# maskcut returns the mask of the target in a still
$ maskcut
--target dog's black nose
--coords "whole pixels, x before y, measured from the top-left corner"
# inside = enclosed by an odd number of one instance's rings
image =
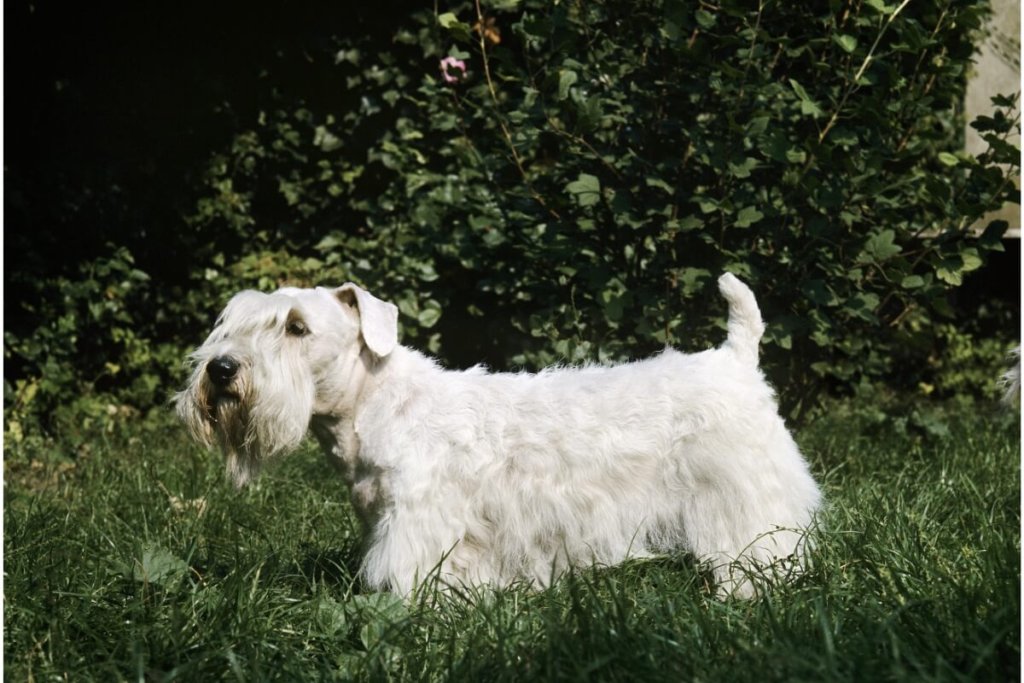
[[[221,356],[215,358],[208,363],[206,370],[212,382],[217,385],[222,387],[230,383],[237,373],[239,366],[235,360],[226,356]]]

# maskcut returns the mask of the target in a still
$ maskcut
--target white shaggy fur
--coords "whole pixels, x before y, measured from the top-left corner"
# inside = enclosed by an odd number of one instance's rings
[[[728,273],[718,283],[729,304],[728,338],[720,348],[690,355],[668,349],[652,359],[612,367],[554,368],[535,374],[492,374],[479,367],[461,372],[444,370],[432,359],[397,343],[397,309],[351,284],[335,289],[282,289],[269,295],[243,291],[231,300],[208,339],[193,355],[194,370],[189,387],[176,397],[178,412],[199,442],[220,444],[227,456],[229,473],[239,486],[249,481],[266,459],[295,448],[310,428],[352,489],[352,498],[368,529],[368,544],[362,572],[369,585],[408,594],[435,570],[442,582],[505,585],[522,579],[544,585],[570,566],[619,563],[626,558],[676,550],[687,550],[712,567],[721,592],[750,596],[757,586],[746,575],[751,567],[801,559],[804,533],[820,503],[819,490],[777,411],[773,394],[756,365],[763,324],[752,292]]]
[[[1021,359],[1021,347],[1019,346],[1010,352],[1011,367],[1002,374],[999,383],[1004,392],[1002,399],[1003,403],[1007,405],[1012,405],[1019,401],[1020,393]]]

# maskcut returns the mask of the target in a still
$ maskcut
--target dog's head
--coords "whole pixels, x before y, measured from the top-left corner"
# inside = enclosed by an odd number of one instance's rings
[[[226,455],[229,475],[239,487],[256,476],[263,461],[295,449],[303,439],[313,415],[351,416],[368,367],[389,355],[397,344],[397,308],[350,283],[338,288],[284,288],[270,294],[246,290],[232,297],[206,341],[190,357],[191,377],[187,388],[175,396],[176,411],[196,440],[208,446],[218,444]]]

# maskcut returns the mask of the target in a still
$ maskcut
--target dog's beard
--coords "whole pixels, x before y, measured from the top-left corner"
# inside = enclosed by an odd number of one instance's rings
[[[225,455],[227,475],[238,488],[243,487],[257,477],[264,462],[274,457],[291,451],[298,447],[307,430],[312,404],[312,388],[305,392],[281,382],[281,377],[263,379],[259,393],[252,390],[253,383],[247,373],[241,373],[229,388],[215,387],[203,371],[197,371],[189,388],[177,396],[177,412],[195,440],[209,447],[217,444]],[[284,390],[274,391],[274,386]]]
[[[236,487],[241,488],[257,477],[261,467],[261,462],[259,442],[252,437],[254,431],[249,413],[240,398],[232,395],[222,395],[214,398],[209,414],[218,443],[226,458],[226,473]]]

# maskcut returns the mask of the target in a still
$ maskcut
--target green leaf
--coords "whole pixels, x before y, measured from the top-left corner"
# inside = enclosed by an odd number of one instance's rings
[[[948,167],[954,167],[959,164],[959,160],[954,154],[947,152],[939,152],[938,157],[939,161],[944,165]]]
[[[978,243],[981,248],[991,251],[1005,251],[1002,241],[1003,236],[1009,227],[1009,223],[1004,220],[993,220],[988,224],[983,233],[978,239]]]
[[[187,564],[182,560],[165,548],[152,544],[148,544],[142,548],[142,558],[136,561],[132,572],[134,580],[151,584],[162,584],[170,582],[182,577],[187,570]]]
[[[442,28],[449,29],[454,25],[460,23],[455,14],[451,12],[442,13],[438,18],[438,23]]]
[[[741,179],[750,177],[752,170],[757,167],[758,163],[757,159],[750,157],[746,157],[743,162],[736,164],[728,161],[728,167],[733,176]]]
[[[707,30],[713,27],[717,20],[716,15],[702,9],[698,9],[695,13],[695,17],[697,22],[701,28]]]
[[[702,213],[707,214],[711,213],[719,209],[720,207],[719,203],[713,198],[701,198],[696,201]]]
[[[771,121],[771,117],[767,116],[756,116],[750,120],[747,126],[746,133],[751,136],[756,137],[762,135],[767,129]]]
[[[848,53],[852,53],[856,48],[858,43],[855,37],[846,34],[833,34],[832,39],[841,49]]]
[[[910,275],[903,278],[901,282],[901,286],[906,289],[916,289],[924,286],[925,283],[924,278],[918,275]]]
[[[789,82],[792,88],[800,100],[805,101],[809,101],[811,98],[803,87],[799,82],[794,79],[790,78]]]
[[[801,113],[814,118],[819,118],[825,114],[816,103],[812,100],[806,100],[801,102]]]
[[[874,313],[875,309],[879,306],[880,300],[878,296],[871,292],[864,292],[856,294],[850,298],[847,304],[847,310],[852,314],[857,317],[872,323],[876,321]]]
[[[458,20],[457,16],[451,12],[447,12],[438,16],[438,24],[444,29],[451,32],[451,35],[458,41],[469,41],[472,36],[472,30],[469,25]],[[469,55],[460,56],[456,53],[451,55],[464,60]]]
[[[983,264],[983,260],[980,256],[976,248],[968,247],[961,251],[959,255],[962,262],[962,268],[963,272],[971,272],[980,268]]]
[[[407,607],[401,598],[391,593],[377,593],[368,595],[356,595],[351,598],[349,609],[358,615],[358,618],[364,622],[359,633],[360,639],[365,647],[370,650],[383,645],[386,636],[396,623],[407,618]]]
[[[437,323],[441,317],[441,311],[437,306],[437,302],[431,302],[431,305],[421,310],[417,317],[417,320],[421,327],[429,329]]]
[[[961,264],[958,259],[945,259],[936,268],[936,276],[944,282],[953,286],[960,286],[963,281]]]
[[[884,0],[865,0],[864,4],[885,15],[892,14],[895,8],[885,3]]]
[[[578,76],[576,72],[568,69],[560,69],[559,74],[557,100],[565,100],[569,94],[570,87],[578,81]]]
[[[344,605],[328,597],[322,597],[316,607],[313,620],[314,624],[321,634],[329,637],[344,631],[350,627],[348,614]]]
[[[785,157],[788,162],[796,164],[801,164],[805,162],[807,158],[807,155],[805,151],[797,148],[790,148],[785,151]]]
[[[678,226],[680,230],[684,232],[694,230],[703,227],[704,221],[696,216],[688,215],[678,221]]]
[[[761,220],[764,216],[755,206],[748,206],[743,208],[738,212],[736,220],[734,223],[735,227],[745,228]]]
[[[789,82],[793,90],[801,102],[801,113],[817,118],[823,116],[824,113],[819,106],[809,95],[800,83],[794,79],[790,78]]]
[[[597,177],[586,173],[579,173],[577,180],[571,182],[566,185],[566,191],[577,199],[580,206],[589,206],[597,203],[600,199],[600,182]]]
[[[624,303],[622,295],[609,291],[605,291],[600,293],[600,298],[603,304],[604,313],[608,321],[617,323],[622,320],[624,312]]]
[[[832,306],[838,303],[838,299],[835,294],[831,291],[823,280],[819,279],[811,279],[801,285],[800,289],[804,295],[812,302],[821,306]]]
[[[650,187],[655,187],[660,189],[670,195],[674,194],[674,188],[665,181],[656,177],[647,177],[645,180],[645,184]]]
[[[883,231],[869,238],[865,244],[860,260],[863,263],[884,261],[894,256],[902,251],[902,247],[895,243],[895,232],[892,230],[883,230]]]

